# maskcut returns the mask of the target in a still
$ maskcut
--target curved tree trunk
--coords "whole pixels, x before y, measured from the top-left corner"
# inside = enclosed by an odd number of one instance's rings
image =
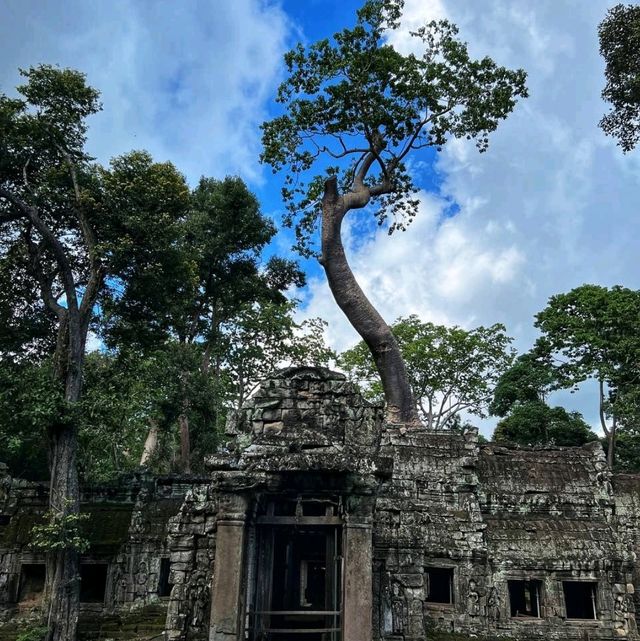
[[[416,425],[420,423],[404,362],[397,343],[388,325],[370,302],[358,284],[347,261],[341,238],[341,224],[348,210],[345,200],[338,192],[336,178],[326,180],[322,206],[322,256],[321,263],[326,273],[329,285],[337,303],[371,351],[383,385],[386,403],[386,419],[392,423],[404,423]],[[365,204],[370,200],[367,194]]]

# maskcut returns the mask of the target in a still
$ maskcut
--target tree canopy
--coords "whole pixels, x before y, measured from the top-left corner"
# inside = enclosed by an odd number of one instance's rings
[[[586,380],[595,380],[598,385],[598,403],[602,428],[608,440],[609,463],[613,466],[616,434],[619,427],[634,428],[638,423],[638,394],[640,375],[636,364],[640,361],[640,292],[619,286],[609,288],[596,285],[583,285],[568,292],[551,297],[546,308],[536,315],[536,325],[542,332],[535,349],[553,365],[558,381],[558,387],[573,387]]]
[[[411,34],[420,53],[403,55],[388,42],[389,32],[399,27],[403,5],[402,0],[367,0],[357,14],[356,26],[307,46],[299,45],[284,57],[289,74],[279,88],[277,98],[284,113],[263,124],[263,161],[271,165],[275,173],[284,169],[282,194],[287,207],[285,224],[295,227],[298,250],[306,255],[318,252],[313,243],[317,220],[322,220],[320,260],[337,303],[371,351],[383,385],[388,421],[410,424],[419,422],[405,365],[392,332],[357,283],[347,261],[341,238],[341,225],[346,213],[372,205],[379,224],[388,224],[388,230],[404,229],[418,211],[417,182],[407,163],[421,148],[439,148],[452,138],[474,139],[480,151],[487,149],[488,136],[513,109],[518,98],[527,96],[524,71],[502,68],[489,58],[475,60],[469,54],[466,44],[458,39],[456,27],[447,21],[431,22]]]
[[[429,322],[422,322],[416,315],[396,320],[391,329],[398,342],[402,356],[406,364],[410,382],[421,420],[430,429],[437,430],[448,429],[455,425],[463,413],[484,417],[493,394],[493,389],[499,378],[512,362],[514,355],[510,347],[511,339],[506,335],[504,326],[497,324],[487,328],[482,326],[468,331],[461,328],[435,325]],[[339,363],[354,380],[364,383],[366,396],[374,400],[382,400],[382,388],[372,357],[363,341],[353,348],[342,353],[339,357]]]
[[[612,105],[611,111],[601,119],[600,126],[606,134],[614,137],[625,153],[634,149],[640,138],[640,60],[638,54],[640,47],[640,6],[636,4],[618,4],[609,9],[606,16],[599,26],[598,32],[600,45],[600,52],[605,61],[605,87],[602,92],[603,99]]]

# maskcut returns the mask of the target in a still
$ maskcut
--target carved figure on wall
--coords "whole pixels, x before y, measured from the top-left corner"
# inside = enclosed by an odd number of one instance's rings
[[[487,605],[488,615],[489,621],[498,623],[500,621],[501,613],[501,598],[495,586],[491,586],[487,600]]]
[[[144,599],[147,594],[147,584],[148,578],[147,569],[147,565],[145,561],[140,561],[137,571],[136,575],[135,588],[135,597]]]
[[[394,582],[392,585],[392,634],[402,634],[404,631],[404,620],[405,602],[399,584]]]
[[[0,573],[0,603],[8,601],[9,591],[9,577],[8,573],[2,572],[4,573]]]
[[[477,590],[477,585],[475,580],[471,579],[468,584],[467,603],[467,613],[471,616],[480,616],[480,596]]]
[[[208,586],[203,575],[198,575],[192,593],[193,604],[192,611],[192,618],[191,623],[192,627],[197,628],[203,625],[205,621],[208,598]]]
[[[623,624],[625,630],[628,631],[635,629],[635,618],[632,607],[630,607],[629,596],[622,593],[617,593],[614,599],[614,619]]]

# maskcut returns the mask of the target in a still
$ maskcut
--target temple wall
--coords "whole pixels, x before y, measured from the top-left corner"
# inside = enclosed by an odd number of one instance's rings
[[[336,498],[335,519],[344,525],[344,615],[352,623],[366,608],[371,614],[346,627],[344,641],[408,641],[468,637],[575,640],[639,639],[634,614],[640,603],[640,476],[610,474],[598,443],[578,448],[511,448],[478,444],[476,430],[456,435],[383,424],[380,407],[369,405],[340,374],[309,368],[282,371],[265,383],[228,427],[232,438],[227,447],[209,461],[209,474],[201,478],[153,478],[138,474],[110,487],[85,488],[82,505],[90,515],[86,533],[92,547],[83,557],[83,566],[101,565],[104,595],[81,605],[80,638],[124,639],[161,634],[173,641],[237,638],[245,627],[245,612],[255,599],[256,522],[267,501],[279,496],[289,501]],[[37,567],[44,557],[29,547],[29,531],[47,509],[47,487],[10,478],[0,465],[0,640],[10,639],[17,622],[37,614]],[[359,587],[372,584],[364,602]]]

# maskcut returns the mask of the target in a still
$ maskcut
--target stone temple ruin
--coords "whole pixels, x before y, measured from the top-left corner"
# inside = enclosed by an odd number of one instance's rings
[[[207,477],[135,477],[118,485],[85,489],[82,508],[90,515],[87,534],[92,546],[81,561],[81,638],[237,641],[410,641],[470,637],[577,640],[639,639],[635,620],[640,542],[640,477],[609,472],[599,443],[577,448],[512,449],[478,443],[477,432],[437,433],[384,423],[381,408],[367,403],[341,374],[316,368],[290,368],[270,377],[229,425],[232,446],[210,459]],[[0,470],[0,622],[0,640],[14,639],[21,619],[28,619],[40,603],[44,578],[43,558],[29,548],[29,530],[46,508],[46,486],[10,478]]]

